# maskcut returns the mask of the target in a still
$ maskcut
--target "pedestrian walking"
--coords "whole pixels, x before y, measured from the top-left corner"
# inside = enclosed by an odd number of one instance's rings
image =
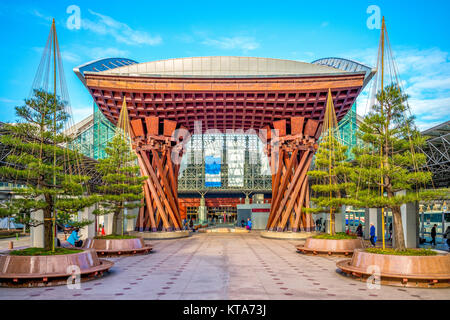
[[[316,230],[319,231],[321,230],[321,220],[318,218],[316,221]]]
[[[373,223],[369,224],[371,225],[370,230],[370,241],[373,247],[377,246],[376,245],[376,229]]]
[[[247,221],[247,228],[250,232],[252,228],[252,222],[250,218],[248,218]]]
[[[431,237],[432,239],[430,243],[431,245],[436,246],[436,232],[437,234],[436,229],[437,225],[435,223],[431,230]]]
[[[389,240],[392,241],[392,232],[393,228],[392,221],[389,225]]]

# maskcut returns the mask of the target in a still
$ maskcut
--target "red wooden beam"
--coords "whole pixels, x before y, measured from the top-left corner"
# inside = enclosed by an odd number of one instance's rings
[[[147,130],[147,134],[157,136],[159,133],[159,118],[155,116],[148,116],[150,117],[145,117],[145,122]]]
[[[306,119],[303,117],[291,117],[291,134],[294,135],[302,134],[303,132],[304,120]]]
[[[309,119],[305,126],[303,117],[291,117],[291,134],[278,142],[279,153],[275,153],[272,149],[275,147],[270,140],[266,148],[272,169],[273,171],[276,162],[278,166],[276,173],[272,171],[273,175],[273,181],[272,204],[267,225],[268,230],[284,231],[289,230],[295,232],[300,231],[311,231],[313,228],[312,218],[311,214],[303,211],[302,207],[309,207],[309,193],[307,171],[308,171],[314,154],[317,149],[316,139],[314,138],[318,128],[319,122]],[[283,124],[279,122],[274,127],[282,128]]]
[[[286,134],[286,120],[282,119],[284,120],[274,121],[273,123],[274,129],[277,130],[278,130],[278,136],[281,137],[285,136]]]
[[[165,119],[164,118],[164,122],[163,127],[164,125],[163,131],[163,135],[169,137],[171,137],[176,128],[177,124],[177,122],[175,121],[173,121]]]
[[[306,123],[304,131],[304,135],[310,137],[315,137],[317,129],[318,129],[319,122],[315,120],[309,119],[308,119]]]
[[[143,136],[145,135],[143,126],[142,121],[141,119],[136,119],[130,121],[132,129],[133,129],[134,136],[138,137]]]

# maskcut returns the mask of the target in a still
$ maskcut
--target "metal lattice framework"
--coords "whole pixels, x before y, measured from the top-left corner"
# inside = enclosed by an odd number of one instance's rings
[[[267,192],[271,192],[271,177],[267,158],[263,150],[263,146],[259,138],[255,135],[233,134],[193,134],[187,144],[186,152],[181,165],[179,180],[179,192],[185,193],[192,192],[215,192],[219,191],[240,192],[250,192],[254,191]],[[220,174],[210,175],[205,171],[205,156],[214,156],[220,159]]]
[[[312,62],[312,64],[322,65],[332,67],[340,70],[344,70],[354,72],[366,72],[366,78],[363,86],[366,86],[376,72],[376,69],[373,69],[367,66],[355,61],[341,58],[333,57],[328,57],[326,58],[322,58]]]
[[[433,182],[436,187],[450,187],[450,121],[446,121],[446,122],[422,132],[422,135],[429,137],[425,146],[420,150],[427,156],[427,163],[425,168],[433,173]]]

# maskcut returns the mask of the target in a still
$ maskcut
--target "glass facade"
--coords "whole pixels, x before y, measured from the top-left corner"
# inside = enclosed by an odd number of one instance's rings
[[[92,120],[79,132],[70,145],[72,149],[76,149],[84,155],[93,159],[101,159],[106,157],[105,149],[107,142],[111,140],[115,133],[115,127],[101,112],[94,103]]]
[[[354,156],[351,149],[360,143],[356,136],[356,132],[358,128],[356,106],[355,102],[352,107],[344,117],[338,124],[339,128],[339,132],[342,144],[348,147],[347,153],[347,157],[349,160],[353,160]]]
[[[264,152],[262,144],[260,140],[256,135],[235,133],[226,134],[219,133],[215,134],[194,134],[187,144],[185,152],[181,162],[179,178],[179,190],[188,191],[202,190],[211,188],[245,190],[271,190],[271,176],[267,157]]]
[[[102,159],[106,157],[105,148],[108,142],[114,137],[115,131],[115,126],[108,120],[106,118],[94,103],[94,110],[93,137],[94,141],[93,156],[94,159]]]
[[[450,225],[450,209],[447,203],[450,203],[449,199],[445,200],[425,202],[423,201],[419,203],[419,211],[420,219],[419,217],[420,226],[419,233],[420,237],[426,239],[430,242],[431,236],[431,229],[436,223],[437,241],[444,243],[443,234]]]

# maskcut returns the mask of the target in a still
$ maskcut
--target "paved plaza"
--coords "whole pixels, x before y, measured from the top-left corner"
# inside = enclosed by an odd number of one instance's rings
[[[81,289],[69,289],[65,286],[42,288],[0,288],[0,299],[68,299],[72,300],[117,299],[169,299],[173,300],[196,299],[207,300],[228,299],[235,300],[258,299],[284,300],[289,299],[344,299],[367,300],[395,299],[437,300],[450,298],[450,289],[423,289],[383,286],[379,289],[368,289],[367,284],[341,276],[336,271],[335,262],[343,258],[322,256],[307,256],[296,253],[295,246],[303,242],[300,241],[275,240],[260,238],[258,231],[249,234],[227,233],[198,233],[188,238],[173,240],[152,241],[154,252],[143,256],[111,258],[115,263],[109,274],[97,280],[81,283]]]

